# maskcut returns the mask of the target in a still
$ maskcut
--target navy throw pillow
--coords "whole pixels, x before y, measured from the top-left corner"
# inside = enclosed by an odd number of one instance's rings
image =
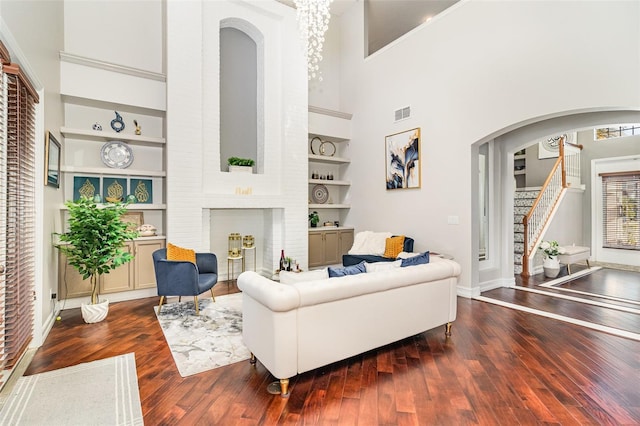
[[[363,261],[357,264],[341,268],[328,267],[329,278],[334,277],[338,277],[350,275],[354,275],[366,272],[365,262]]]
[[[412,266],[421,264],[425,264],[429,263],[430,258],[429,255],[429,251],[426,252],[421,254],[420,255],[404,259],[402,259],[401,267]]]

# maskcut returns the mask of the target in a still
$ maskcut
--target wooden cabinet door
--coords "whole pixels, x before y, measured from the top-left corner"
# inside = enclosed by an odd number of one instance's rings
[[[308,237],[309,241],[309,253],[308,258],[309,268],[320,266],[324,265],[324,249],[323,232],[310,232]]]
[[[341,263],[341,257],[339,253],[340,251],[339,235],[337,231],[324,231],[324,264],[336,264]]]
[[[156,287],[156,280],[152,255],[153,252],[159,249],[164,248],[165,244],[164,240],[151,240],[147,241],[136,241],[134,245],[135,250],[134,254],[135,272],[134,288],[139,289]]]
[[[112,270],[107,274],[103,274],[100,279],[100,293],[104,294],[131,290],[133,289],[134,275],[134,261],[131,261],[120,266]],[[133,242],[126,242],[126,248],[129,253],[133,253]]]
[[[340,232],[340,258],[350,250],[353,245],[354,237],[354,230],[345,230]]]
[[[58,259],[59,282],[58,285],[58,296],[59,300],[70,298],[82,297],[91,295],[91,285],[89,279],[83,280],[81,276],[74,267],[68,264],[66,256],[61,252],[59,252]]]

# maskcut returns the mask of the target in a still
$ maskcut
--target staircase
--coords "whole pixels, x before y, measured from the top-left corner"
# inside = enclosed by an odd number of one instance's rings
[[[516,190],[514,196],[514,274],[521,274],[523,270],[522,262],[524,251],[524,230],[523,217],[529,212],[540,192],[540,189],[529,189],[519,190]]]
[[[531,261],[543,237],[550,220],[555,212],[568,187],[580,182],[580,152],[583,146],[566,142],[566,134],[558,137],[559,155],[545,182],[539,191],[517,191],[514,195],[514,273],[526,276],[531,275]]]

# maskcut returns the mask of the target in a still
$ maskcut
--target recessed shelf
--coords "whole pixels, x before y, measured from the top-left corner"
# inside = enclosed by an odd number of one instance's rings
[[[66,173],[80,173],[108,175],[132,176],[155,177],[165,177],[167,172],[163,171],[139,170],[133,169],[116,169],[100,167],[67,166],[61,166],[61,172]]]
[[[73,137],[85,139],[109,141],[110,140],[118,140],[133,144],[150,145],[162,145],[166,143],[165,138],[140,135],[123,134],[109,131],[98,131],[87,129],[80,129],[64,127],[60,127],[60,133],[66,137],[73,138]]]
[[[349,209],[351,205],[345,204],[309,204],[309,209]]]
[[[322,163],[335,164],[347,164],[351,162],[351,160],[346,158],[340,157],[327,156],[312,154],[308,155],[310,162]]]
[[[516,170],[514,171],[514,175],[522,175],[526,174],[526,170],[524,169],[520,170]]]
[[[349,181],[338,180],[318,179],[309,179],[309,184],[323,184],[329,186],[329,185],[338,186],[348,186],[352,183]]]
[[[135,204],[129,204],[127,208],[130,210],[162,210],[166,209],[166,204],[139,204],[133,203]],[[63,204],[60,208],[62,210],[68,210],[67,206]]]

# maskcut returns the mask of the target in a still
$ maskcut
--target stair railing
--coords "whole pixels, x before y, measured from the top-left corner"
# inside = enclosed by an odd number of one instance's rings
[[[580,183],[580,152],[583,146],[566,142],[566,135],[562,135],[559,142],[559,155],[541,190],[528,213],[523,217],[524,233],[524,251],[522,261],[522,276],[529,276],[529,269],[530,259],[534,256],[534,252],[540,241],[542,232],[550,219],[564,189],[571,185]]]

